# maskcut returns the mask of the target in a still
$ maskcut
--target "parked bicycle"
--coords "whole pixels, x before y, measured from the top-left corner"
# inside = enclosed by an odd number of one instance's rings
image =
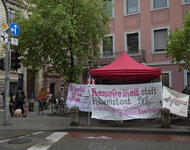
[[[66,112],[68,109],[66,106],[66,100],[65,102],[64,98],[60,98],[60,99],[53,97],[50,102],[50,108],[53,113],[58,113],[62,114]]]

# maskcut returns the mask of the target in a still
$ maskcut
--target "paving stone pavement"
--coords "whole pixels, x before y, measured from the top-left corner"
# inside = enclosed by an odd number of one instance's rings
[[[4,112],[2,111],[0,111],[0,129],[5,129],[30,130],[52,130],[61,129],[65,126],[68,126],[70,121],[70,117],[61,115],[53,115],[50,110],[44,110],[43,115],[41,112],[38,116],[37,108],[38,110],[38,106],[36,102],[35,104],[34,111],[30,111],[27,113],[27,117],[12,117],[9,115],[8,125],[3,125],[4,121]]]
[[[139,132],[145,131],[152,132],[157,132],[188,133],[190,136],[190,118],[174,118],[172,119],[171,128],[166,128],[168,129],[161,128],[160,121],[160,119],[135,120],[125,121],[123,122],[123,126],[121,127],[115,126],[117,125],[115,121],[105,121],[93,119],[88,120],[88,116],[87,113],[80,112],[79,117],[79,126],[70,126],[70,113],[62,114],[53,114],[49,109],[45,110],[43,114],[38,115],[37,110],[38,105],[36,101],[34,111],[32,111],[28,112],[27,117],[9,117],[9,124],[5,126],[4,124],[3,126],[4,118],[4,113],[0,106],[0,130],[6,129],[11,130],[67,130],[80,131],[85,130],[98,131],[120,132],[136,131]]]

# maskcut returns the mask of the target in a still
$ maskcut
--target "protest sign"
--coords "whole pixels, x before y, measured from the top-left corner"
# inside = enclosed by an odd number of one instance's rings
[[[84,84],[80,84],[70,83],[68,89],[68,94],[66,102],[67,107],[70,108],[75,106],[79,107],[80,112],[81,111],[85,111],[86,112],[91,111],[91,102],[89,98],[89,92],[88,87],[89,85]]]
[[[188,109],[189,99],[189,95],[188,95],[181,93],[178,92],[164,86],[163,87],[163,106],[161,107],[166,108],[170,110],[170,113],[185,117],[189,116],[188,115]]]
[[[117,85],[91,85],[90,88],[90,94],[92,106],[92,118],[100,119],[105,120],[123,120],[138,119],[151,118],[155,118],[160,116],[161,107],[162,91],[162,84],[163,83],[160,82],[156,83],[139,84]]]

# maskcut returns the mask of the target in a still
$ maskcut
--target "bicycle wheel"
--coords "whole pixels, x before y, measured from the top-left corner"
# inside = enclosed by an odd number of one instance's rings
[[[58,108],[57,104],[54,103],[50,103],[50,108],[52,112],[53,113],[57,113],[58,111],[57,106]]]
[[[66,103],[63,103],[63,113],[67,112],[68,110],[67,105],[66,107]]]
[[[60,101],[60,103],[58,103],[58,111],[59,113],[63,113],[64,108],[63,110],[63,105]]]
[[[67,105],[63,102],[62,101],[59,105],[60,109],[59,107],[59,111],[60,113],[64,113],[69,109],[65,106]]]

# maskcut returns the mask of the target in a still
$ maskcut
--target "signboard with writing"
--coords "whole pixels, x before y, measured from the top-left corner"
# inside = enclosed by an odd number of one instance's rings
[[[68,94],[66,103],[68,108],[74,107],[75,106],[79,107],[79,110],[82,111],[88,112],[91,111],[91,104],[89,96],[89,92],[88,87],[90,85],[80,84],[70,83],[68,89]]]
[[[156,83],[141,84],[119,85],[91,85],[90,89],[92,108],[92,118],[100,119],[105,120],[125,120],[138,119],[153,118],[160,117],[161,108],[162,92],[162,84],[163,83],[160,82]]]
[[[181,93],[178,92],[164,86],[163,87],[163,108],[166,108],[170,110],[170,113],[185,117],[189,116],[188,115],[188,109],[189,99],[189,95],[188,95]]]

